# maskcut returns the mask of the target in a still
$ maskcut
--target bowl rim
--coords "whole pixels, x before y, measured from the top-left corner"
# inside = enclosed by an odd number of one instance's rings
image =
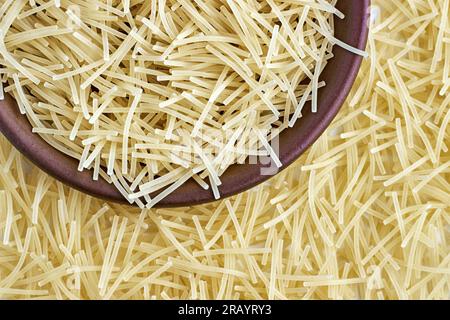
[[[4,100],[0,102],[0,130],[13,146],[46,173],[69,186],[94,197],[109,201],[125,204],[130,203],[119,191],[116,187],[100,177],[98,181],[92,180],[92,170],[78,171],[78,161],[53,147],[47,144],[45,135],[34,134],[26,116],[20,114],[16,101],[7,93]],[[304,153],[323,133],[336,116],[344,103],[357,77],[363,57],[351,53],[335,45],[333,51],[334,57],[330,60],[323,73],[321,78],[333,78],[339,85],[330,85],[333,81],[327,82],[327,86],[319,91],[319,111],[314,114],[308,111],[303,117],[299,119],[293,128],[285,129],[280,135],[280,150],[279,157],[283,165],[276,173],[283,171]],[[350,1],[338,1],[337,5],[340,10],[353,19],[336,20],[336,37],[357,48],[364,50],[366,46],[369,29],[369,16],[370,0],[352,0]],[[266,167],[262,164],[246,164],[234,164],[221,176],[222,184],[219,188],[222,199],[244,192],[273,177],[273,175],[262,175],[261,171]],[[180,207],[197,205],[215,201],[212,191],[201,188],[194,180],[190,179],[154,207]],[[310,111],[309,102],[304,109]],[[159,192],[150,196],[156,196]]]

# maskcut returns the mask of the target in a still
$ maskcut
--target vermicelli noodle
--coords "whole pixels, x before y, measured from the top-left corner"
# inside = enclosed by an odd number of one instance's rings
[[[344,44],[334,37],[334,19],[346,18],[335,7],[336,1],[269,1],[167,0],[151,2],[109,1],[36,1],[36,6],[25,0],[6,1],[2,5],[0,50],[3,76],[9,82],[5,90],[14,95],[22,113],[26,114],[36,132],[54,147],[80,160],[79,170],[93,169],[93,179],[101,176],[115,185],[131,203],[150,206],[159,202],[149,198],[150,190],[168,195],[188,179],[193,178],[204,188],[211,188],[215,198],[219,198],[220,177],[230,165],[243,162],[249,156],[258,152],[271,158],[275,166],[280,167],[281,162],[269,143],[279,132],[295,124],[308,100],[312,100],[312,111],[316,113],[318,90],[327,84],[320,81],[320,76],[330,57],[335,43],[357,54],[367,55],[362,51]]]

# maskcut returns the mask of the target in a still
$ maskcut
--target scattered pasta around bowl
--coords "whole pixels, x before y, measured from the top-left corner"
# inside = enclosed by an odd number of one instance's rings
[[[251,156],[269,156],[278,168],[283,165],[270,142],[299,119],[306,102],[311,101],[312,112],[317,111],[318,90],[326,84],[319,79],[333,53],[333,46],[338,45],[356,54],[367,55],[362,51],[347,45],[334,37],[334,19],[345,19],[344,15],[335,7],[336,1],[221,1],[204,0],[192,2],[188,0],[147,2],[107,1],[53,1],[33,3],[25,0],[4,0],[0,14],[0,61],[5,67],[0,71],[7,83],[4,90],[15,97],[21,112],[28,117],[35,133],[41,135],[53,147],[79,160],[79,170],[93,169],[93,180],[101,177],[114,184],[129,202],[150,208],[192,178],[204,189],[210,189],[216,199],[220,198],[221,175],[232,165],[243,163]],[[155,198],[149,195],[160,192]]]
[[[29,164],[4,138],[0,136],[0,299],[319,299],[449,299],[450,177],[449,137],[450,107],[449,83],[450,57],[448,0],[373,0],[373,11],[380,13],[373,19],[368,45],[369,59],[365,60],[352,92],[335,121],[318,142],[293,165],[268,182],[230,199],[195,207],[171,209],[140,209],[103,202],[64,186]]]

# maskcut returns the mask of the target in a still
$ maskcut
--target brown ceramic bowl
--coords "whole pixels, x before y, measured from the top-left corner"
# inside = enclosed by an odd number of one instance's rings
[[[18,150],[40,168],[55,178],[72,187],[90,195],[107,200],[122,203],[128,203],[117,190],[114,186],[103,180],[94,181],[90,171],[78,172],[78,161],[49,146],[39,135],[33,133],[27,118],[19,113],[15,100],[8,95],[0,103],[0,130]],[[283,165],[282,169],[286,168],[293,162],[312,144],[318,139],[335,117],[346,98],[356,78],[362,58],[335,46],[334,51],[334,57],[329,63],[323,73],[321,80],[325,81],[327,86],[319,91],[318,112],[314,114],[308,111],[310,107],[306,105],[304,115],[293,128],[283,131],[280,137],[280,148],[279,157]],[[335,19],[336,37],[357,48],[364,49],[367,41],[370,0],[340,0],[337,6],[346,16],[345,20]],[[245,191],[270,178],[268,175],[261,175],[262,164],[235,165],[228,169],[221,178],[223,184],[220,188],[221,197],[227,197]],[[195,181],[190,180],[158,204],[159,207],[173,207],[194,205],[209,202],[214,200],[212,192],[201,188]]]

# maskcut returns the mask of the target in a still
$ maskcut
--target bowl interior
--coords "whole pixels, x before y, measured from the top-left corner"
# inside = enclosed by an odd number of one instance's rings
[[[324,71],[320,80],[326,82],[327,86],[319,90],[318,101],[318,113],[311,113],[310,103],[305,106],[302,118],[298,120],[294,127],[286,130],[281,133],[279,141],[279,157],[284,169],[297,159],[311,144],[318,139],[335,117],[346,98],[356,78],[362,58],[335,45],[333,52],[335,56],[329,62]],[[102,199],[123,203],[128,203],[114,186],[101,179],[97,181],[92,180],[92,172],[88,171],[78,172],[78,161],[53,148],[40,136],[32,133],[31,127],[26,117],[20,114],[14,99],[7,95],[4,100],[0,102],[0,130],[11,142],[15,147],[40,168],[62,182],[83,192]],[[369,6],[370,0],[339,0],[337,6],[347,17],[343,20],[335,18],[335,37],[359,49],[365,49],[368,31]],[[221,178],[222,184],[219,188],[222,197],[231,196],[249,189],[274,176],[261,174],[266,165],[259,163],[236,165],[230,167]],[[157,207],[172,207],[194,205],[214,201],[212,191],[202,189],[196,182],[191,179],[159,203]]]

